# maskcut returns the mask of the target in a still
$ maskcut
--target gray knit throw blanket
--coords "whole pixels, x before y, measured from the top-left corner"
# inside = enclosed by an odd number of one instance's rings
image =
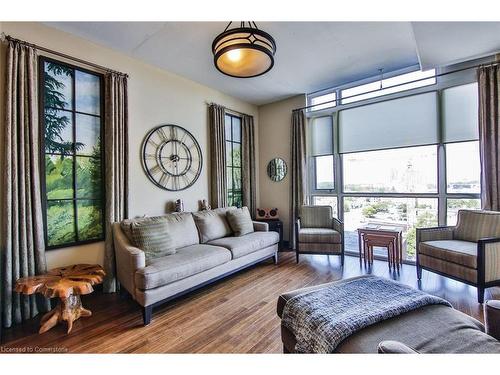
[[[282,324],[294,334],[297,341],[295,351],[299,353],[333,353],[338,345],[349,336],[366,327],[426,305],[439,304],[451,306],[447,301],[393,281],[373,276],[353,279],[330,285],[324,288],[295,296],[288,301],[283,309]]]

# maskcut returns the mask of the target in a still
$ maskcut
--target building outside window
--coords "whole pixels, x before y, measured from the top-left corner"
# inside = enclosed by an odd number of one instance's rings
[[[433,73],[423,72],[421,84],[409,87],[401,84],[402,91],[399,95],[388,100],[380,99],[369,104],[362,103],[342,109],[342,105],[332,109],[332,114],[325,114],[324,109],[316,118],[312,112],[308,123],[310,135],[309,158],[312,167],[310,177],[310,198],[313,205],[331,205],[335,216],[344,222],[346,252],[355,254],[359,252],[357,229],[368,224],[378,224],[394,226],[403,230],[403,256],[406,261],[415,261],[416,228],[443,225],[455,225],[458,209],[480,209],[480,171],[477,126],[477,83],[467,83],[452,87],[430,87],[422,92],[421,86],[431,86],[437,83]],[[394,78],[384,83],[389,86],[419,76],[414,74]],[[368,90],[368,86],[362,85],[351,90],[340,90],[343,97]],[[375,255],[387,257],[387,251],[375,248]],[[329,136],[333,141],[318,151]],[[415,94],[412,88],[421,88]],[[366,94],[371,98],[379,95]]]
[[[46,244],[49,249],[100,240],[104,239],[103,226],[104,201],[102,140],[103,130],[103,114],[102,75],[47,58],[40,58],[41,125],[44,130],[42,156],[44,163],[42,170],[42,180],[45,232]]]
[[[241,145],[241,118],[237,116],[229,114],[226,114],[225,119],[226,154],[227,191],[228,193],[228,205],[231,206],[242,207],[242,172],[241,168],[242,164]]]

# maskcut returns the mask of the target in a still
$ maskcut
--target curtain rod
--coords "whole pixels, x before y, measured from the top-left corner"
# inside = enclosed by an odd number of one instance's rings
[[[245,113],[229,108],[225,107],[226,106],[219,105],[223,107],[227,110],[231,112],[233,112],[243,116],[252,116]],[[213,105],[217,105],[219,104],[213,102],[209,102],[205,101],[205,104],[209,106]]]
[[[398,84],[361,93],[348,96],[319,103],[298,108],[291,110],[294,112],[305,110],[311,108],[317,107],[325,104],[336,103],[342,100],[368,94],[382,91],[388,89],[422,81],[447,75],[464,71],[481,67],[495,66],[500,65],[500,62],[494,62],[487,64],[480,64],[468,67],[458,69],[433,75],[433,76],[426,77]],[[372,99],[374,98],[366,98],[359,101],[363,101]]]
[[[4,34],[6,33],[1,33],[0,39],[3,41],[10,41],[14,42],[31,47],[35,49],[49,53],[54,55],[86,65],[100,70],[109,73],[113,73],[128,77],[128,74],[113,70],[97,64],[78,58],[69,55],[37,45],[29,42],[14,38],[9,35]]]

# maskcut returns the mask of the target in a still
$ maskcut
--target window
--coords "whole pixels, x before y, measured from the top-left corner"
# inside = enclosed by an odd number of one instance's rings
[[[396,193],[437,193],[437,145],[426,146],[353,153],[343,155],[344,175],[344,192]]]
[[[451,226],[456,225],[457,221],[457,214],[460,209],[481,209],[481,200],[479,199],[469,198],[471,199],[447,199],[447,220],[446,225]]]
[[[341,90],[341,97],[346,99],[341,99],[341,104],[346,104],[368,99],[385,95],[404,91],[420,87],[436,84],[435,69],[424,71],[416,71],[409,73],[403,74],[369,83],[352,87],[347,89]]]
[[[313,205],[324,206],[331,206],[333,210],[333,216],[338,218],[338,205],[337,198],[334,196],[314,196],[313,199]]]
[[[311,108],[308,110],[312,111],[315,111],[328,108],[335,107],[336,105],[336,95],[335,91],[330,93],[321,95],[313,97],[310,100],[310,105],[315,106]]]
[[[227,187],[228,197],[228,205],[231,206],[242,207],[242,176],[241,167],[242,163],[241,152],[241,118],[230,114],[226,114],[225,119],[226,156]]]
[[[478,141],[453,143],[446,145],[446,169],[447,193],[480,193],[480,168],[479,145]]]
[[[333,155],[327,155],[325,156],[318,156],[314,157],[315,163],[315,183],[316,181],[315,190],[333,190],[335,186],[334,185],[334,166]]]
[[[44,168],[42,175],[43,199],[46,243],[49,248],[53,248],[101,240],[103,239],[103,216],[104,203],[102,141],[103,128],[102,77],[98,74],[46,58],[41,58],[40,65],[41,102],[43,110],[41,124],[44,130],[43,147]]]

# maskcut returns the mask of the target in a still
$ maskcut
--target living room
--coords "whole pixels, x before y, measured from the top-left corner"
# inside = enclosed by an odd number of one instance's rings
[[[393,353],[500,354],[500,198],[498,146],[500,142],[500,23],[474,13],[453,15],[436,12],[434,18],[397,12],[388,20],[373,3],[360,16],[348,5],[344,17],[328,19],[309,11],[280,15],[278,8],[268,15],[248,12],[256,21],[230,21],[246,12],[209,13],[205,5],[195,17],[183,3],[164,21],[151,10],[116,17],[103,11],[104,17],[58,15],[23,15],[13,6],[8,17],[0,17],[0,161],[5,174],[0,186],[1,262],[1,353],[80,354],[279,353],[277,364],[298,353],[377,354]]]

